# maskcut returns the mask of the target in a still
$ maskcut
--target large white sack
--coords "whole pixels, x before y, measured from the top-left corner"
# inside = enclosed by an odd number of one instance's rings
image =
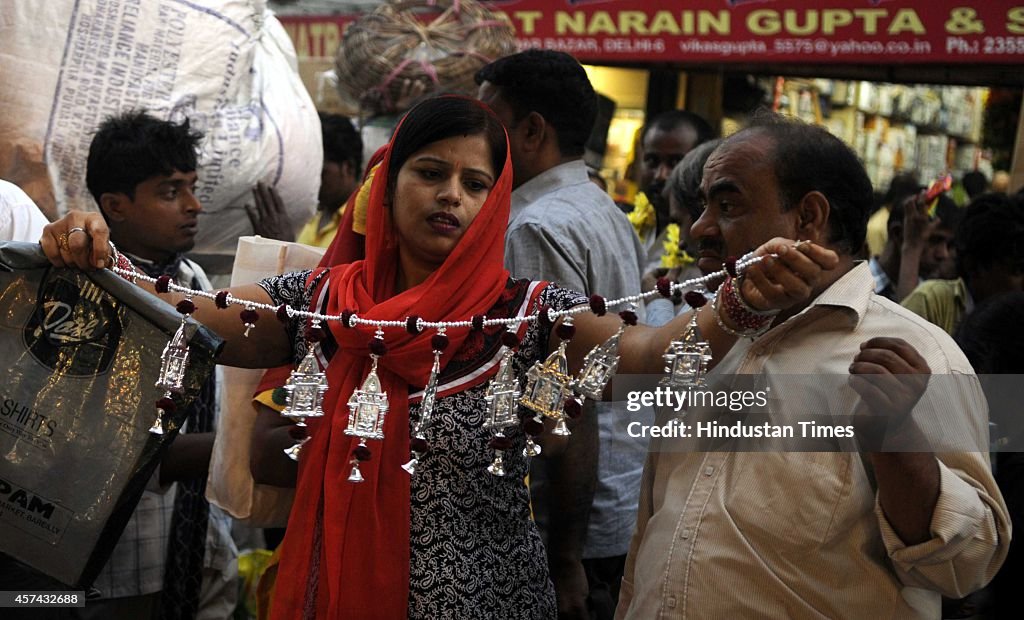
[[[277,186],[295,226],[301,225],[315,209],[322,159],[320,128],[316,110],[298,75],[294,49],[284,29],[261,0],[5,0],[0,3],[0,176],[23,187],[51,219],[72,208],[96,210],[85,186],[86,155],[93,131],[106,115],[141,106],[162,118],[190,118],[193,126],[205,132],[200,161],[198,195],[204,207],[195,253],[228,256],[234,253],[238,237],[253,233],[242,205],[251,200],[250,190],[259,179]]]

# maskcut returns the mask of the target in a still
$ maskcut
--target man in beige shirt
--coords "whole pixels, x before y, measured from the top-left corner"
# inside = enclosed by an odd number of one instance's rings
[[[960,452],[873,452],[836,449],[832,452],[683,452],[655,439],[645,469],[636,528],[625,571],[616,618],[940,618],[940,595],[960,597],[987,584],[1004,560],[1011,533],[1006,508],[988,467],[986,405],[969,363],[947,334],[874,293],[869,267],[852,259],[863,244],[872,188],[860,163],[846,145],[819,128],[768,118],[726,140],[706,164],[701,190],[707,208],[693,227],[693,237],[721,240],[728,255],[742,255],[773,237],[811,240],[837,251],[840,265],[813,288],[809,300],[778,315],[763,336],[724,341],[712,338],[714,374],[756,375],[768,385],[785,375],[818,375],[820,385],[836,384],[825,396],[831,414],[848,415],[893,396],[847,385],[846,377],[917,373],[955,376],[942,398],[930,397],[924,424],[917,413],[889,425],[921,433],[931,447],[953,436]],[[770,405],[783,410],[814,402],[807,394],[776,394]],[[759,296],[766,282],[738,284],[751,307],[768,307]],[[741,328],[716,303],[698,311],[716,313],[731,330]],[[699,259],[708,263],[724,258],[704,251]]]

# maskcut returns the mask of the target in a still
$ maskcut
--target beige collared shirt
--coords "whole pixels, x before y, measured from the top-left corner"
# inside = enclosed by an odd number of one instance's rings
[[[906,547],[893,530],[879,506],[865,467],[866,456],[856,452],[670,452],[653,445],[644,472],[636,530],[627,561],[616,617],[643,620],[685,618],[940,618],[940,593],[959,597],[991,580],[1005,556],[1011,531],[1005,505],[991,474],[987,452],[964,452],[939,454],[940,494],[931,522],[932,540]],[[952,340],[938,328],[872,292],[874,283],[866,263],[854,267],[803,311],[754,341],[740,340],[714,370],[726,374],[797,375],[846,374],[861,342],[877,336],[899,336],[912,344],[926,360],[934,374],[962,374],[961,388],[940,401],[951,415],[942,419],[983,446],[987,444],[987,407],[970,365]],[[839,405],[852,413],[858,400],[853,391],[838,394]],[[924,433],[936,432],[927,424]]]

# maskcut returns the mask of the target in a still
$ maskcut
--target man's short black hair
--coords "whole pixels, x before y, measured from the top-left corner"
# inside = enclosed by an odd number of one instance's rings
[[[968,205],[954,237],[954,245],[956,252],[957,272],[962,276],[973,270],[989,268],[998,264],[1004,264],[1014,271],[1024,270],[1024,198],[998,193],[986,193],[978,197]]]
[[[883,203],[891,208],[898,204],[902,205],[903,201],[909,196],[917,194],[923,188],[920,183],[918,176],[914,173],[910,172],[903,172],[895,175],[891,181],[883,199]]]
[[[651,129],[656,128],[664,132],[670,132],[680,127],[689,126],[694,130],[697,138],[694,146],[702,144],[714,138],[716,133],[709,123],[699,115],[685,110],[670,110],[661,113],[645,124],[641,132],[641,144]]]
[[[988,179],[982,172],[975,170],[966,173],[961,180],[962,185],[969,198],[973,199],[982,194],[988,189]]]
[[[849,254],[858,254],[865,243],[867,220],[873,205],[873,188],[863,165],[850,147],[825,129],[796,119],[775,114],[758,113],[750,125],[733,136],[756,132],[767,135],[773,144],[772,159],[784,209],[793,208],[808,192],[817,191],[824,195],[829,203],[830,241]]]
[[[363,146],[360,134],[356,129],[349,117],[343,115],[320,112],[319,115],[321,123],[323,140],[324,159],[339,164],[348,162],[357,178],[361,176],[362,170],[362,154]]]
[[[559,147],[563,156],[578,156],[584,154],[584,148],[593,128],[597,113],[597,97],[584,69],[573,57],[565,53],[548,50],[529,50],[501,58],[485,66],[476,73],[475,78],[477,85],[487,81],[501,89],[501,98],[511,106],[517,122],[532,112],[538,112],[557,132]]]
[[[138,185],[155,176],[169,176],[176,171],[191,172],[197,169],[198,149],[202,134],[190,128],[188,118],[180,124],[159,119],[142,110],[132,110],[105,119],[100,125],[91,142],[87,162],[86,185],[98,204],[103,193],[124,193],[134,200],[134,193]]]

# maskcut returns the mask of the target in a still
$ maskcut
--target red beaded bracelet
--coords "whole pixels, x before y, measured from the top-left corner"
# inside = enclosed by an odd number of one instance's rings
[[[729,334],[739,337],[754,337],[767,331],[778,311],[761,311],[753,309],[742,298],[735,283],[735,278],[728,277],[718,292],[715,303],[715,313],[720,327]],[[721,316],[723,310],[730,323],[739,329],[733,329],[726,325]]]

